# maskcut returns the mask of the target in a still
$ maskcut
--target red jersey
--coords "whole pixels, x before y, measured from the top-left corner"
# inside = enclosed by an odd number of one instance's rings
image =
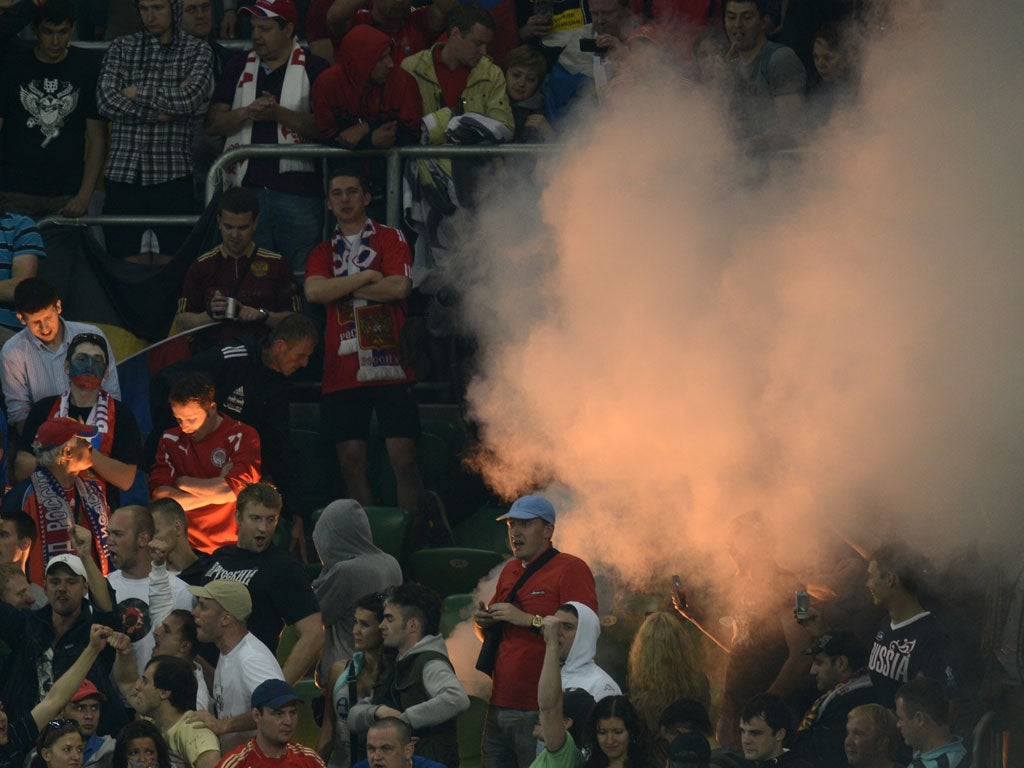
[[[360,362],[358,353],[340,354],[343,331],[353,319],[353,301],[348,298],[328,304],[325,334],[325,369],[321,387],[324,394],[363,386],[388,385],[412,381],[416,379],[410,369],[405,368],[405,378],[373,382],[359,381]],[[362,269],[371,269],[381,272],[386,277],[399,275],[411,278],[412,258],[410,248],[399,230],[368,220],[373,231],[366,244],[374,254],[373,259],[361,264]],[[306,277],[319,276],[330,279],[336,276],[333,269],[334,255],[331,240],[318,245],[309,255],[306,265]],[[390,319],[387,335],[399,339],[405,320],[407,306],[405,300],[382,305]]]
[[[531,629],[516,626],[506,623],[496,659],[490,705],[523,710],[538,710],[537,688],[545,650],[543,637]],[[560,605],[572,601],[583,603],[597,612],[598,606],[594,577],[588,565],[580,558],[561,552],[533,574],[527,582],[518,590],[514,604],[529,615],[552,616]],[[503,602],[525,570],[522,560],[512,559],[503,569],[496,585],[495,594],[490,603]]]
[[[204,312],[215,291],[219,291],[222,295],[235,298],[241,303],[254,308],[261,308],[271,312],[302,312],[302,306],[297,293],[291,267],[279,254],[251,245],[246,258],[232,258],[223,253],[220,246],[200,256],[189,268],[186,274],[176,312]],[[241,323],[236,321],[223,324],[214,337],[216,341],[227,343],[242,331],[263,337],[270,330],[263,322]]]
[[[324,763],[315,750],[298,743],[292,742],[287,743],[285,754],[278,758],[272,758],[267,756],[260,750],[254,737],[240,745],[222,757],[215,768],[324,768]]]
[[[260,440],[257,432],[252,428],[221,413],[222,423],[200,442],[195,442],[176,427],[165,432],[161,437],[157,447],[156,460],[149,477],[149,490],[151,495],[160,486],[172,486],[179,477],[217,478],[227,462],[231,462],[232,468],[224,478],[236,496],[246,485],[260,481]],[[187,511],[190,546],[211,554],[216,548],[237,542],[237,527],[235,519],[235,501],[225,504],[212,504]]]

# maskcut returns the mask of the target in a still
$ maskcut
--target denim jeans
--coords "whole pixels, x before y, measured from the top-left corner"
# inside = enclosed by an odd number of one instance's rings
[[[538,710],[520,710],[489,706],[486,715],[482,747],[483,768],[528,768],[537,756],[538,741],[533,734],[534,727],[539,721]]]
[[[281,254],[290,264],[295,273],[304,274],[306,260],[311,250],[323,240],[323,223],[326,201],[321,197],[308,197],[257,187],[250,187],[258,197],[260,204],[260,214],[253,241],[259,246]]]

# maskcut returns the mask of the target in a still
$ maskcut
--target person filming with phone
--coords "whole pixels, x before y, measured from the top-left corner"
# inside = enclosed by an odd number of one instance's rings
[[[562,95],[553,106],[552,112],[557,116],[563,114],[570,104],[580,100],[600,99],[606,87],[614,76],[617,61],[621,61],[627,51],[625,41],[638,25],[631,11],[629,0],[589,0],[590,23],[571,30],[566,36],[564,48],[552,70],[551,80],[562,85],[552,92]],[[574,89],[570,84],[573,79],[577,81]]]

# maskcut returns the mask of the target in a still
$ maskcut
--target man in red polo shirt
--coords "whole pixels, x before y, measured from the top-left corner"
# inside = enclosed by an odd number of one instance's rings
[[[553,549],[551,541],[555,525],[555,510],[550,501],[538,495],[527,495],[515,501],[507,514],[500,518],[508,521],[509,541],[513,556],[500,573],[493,598],[487,608],[480,602],[473,619],[481,632],[502,622],[503,630],[492,675],[493,685],[486,718],[483,740],[483,762],[489,768],[528,768],[536,756],[536,739],[532,736],[538,709],[537,688],[545,652],[545,642],[542,635],[543,617],[553,615],[559,606],[571,601],[581,602],[597,612],[598,607],[594,577],[586,563],[579,558]],[[515,599],[509,602],[509,595],[528,569],[543,557],[545,561],[516,590]]]
[[[260,440],[254,429],[217,411],[214,383],[203,374],[193,373],[184,376],[171,387],[168,399],[179,426],[165,432],[159,440],[155,463],[150,473],[149,486],[151,498],[174,498],[186,510],[190,546],[207,553],[238,540],[235,512],[237,494],[245,486],[260,480]]]

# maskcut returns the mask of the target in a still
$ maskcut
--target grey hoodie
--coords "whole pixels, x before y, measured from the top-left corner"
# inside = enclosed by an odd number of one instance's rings
[[[450,665],[440,660],[432,660],[423,665],[423,682],[430,699],[421,703],[410,706],[402,714],[402,718],[415,730],[440,724],[456,717],[470,706],[469,698],[463,686]],[[365,732],[374,721],[373,712],[376,708],[369,698],[363,700],[350,710],[349,727],[358,732]],[[433,651],[448,656],[445,640],[441,635],[429,635],[424,637],[405,653],[399,655],[396,663],[411,656],[427,651]]]
[[[312,538],[324,567],[312,586],[320,608],[325,628],[325,642],[317,678],[325,684],[332,662],[341,659],[350,659],[354,651],[351,631],[354,620],[354,605],[361,597],[374,592],[385,592],[389,587],[403,583],[401,569],[396,559],[374,545],[366,513],[358,502],[350,499],[341,499],[330,503],[323,511],[314,528]]]
[[[578,628],[572,646],[562,667],[561,673],[563,689],[580,688],[590,693],[596,702],[607,696],[622,694],[619,685],[602,669],[594,661],[600,629],[600,623],[597,615],[591,608],[579,602],[572,601],[569,604],[575,607],[578,613]]]

